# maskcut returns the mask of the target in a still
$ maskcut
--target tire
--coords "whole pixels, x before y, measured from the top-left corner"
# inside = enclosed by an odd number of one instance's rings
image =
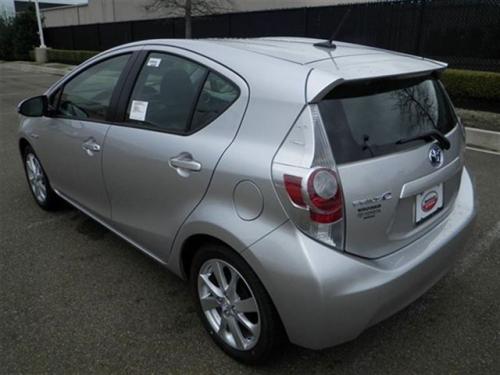
[[[23,150],[23,162],[25,173],[29,188],[37,204],[43,209],[49,211],[57,210],[61,205],[61,200],[50,186],[50,183],[41,163],[31,146],[26,146]]]
[[[238,361],[248,364],[262,364],[271,358],[282,345],[285,336],[281,321],[271,299],[259,279],[247,263],[236,253],[231,249],[221,244],[215,243],[202,246],[196,253],[192,262],[190,277],[191,288],[198,312],[205,328],[214,341],[222,350]],[[221,283],[228,288],[219,288]]]

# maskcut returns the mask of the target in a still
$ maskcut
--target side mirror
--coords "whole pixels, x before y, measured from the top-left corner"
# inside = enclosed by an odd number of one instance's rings
[[[46,115],[48,111],[48,100],[47,96],[43,95],[42,96],[38,96],[26,99],[20,103],[17,108],[17,112],[23,116],[32,117],[40,117]]]

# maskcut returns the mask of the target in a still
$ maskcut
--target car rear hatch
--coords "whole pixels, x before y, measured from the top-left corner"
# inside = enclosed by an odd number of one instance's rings
[[[461,171],[463,167],[464,133],[455,115],[447,94],[438,79],[428,74],[427,75],[355,80],[342,83],[326,95],[318,104],[321,115],[337,166],[343,190],[345,206],[345,251],[368,258],[380,257],[395,251],[414,241],[446,217],[452,207],[459,188]]]

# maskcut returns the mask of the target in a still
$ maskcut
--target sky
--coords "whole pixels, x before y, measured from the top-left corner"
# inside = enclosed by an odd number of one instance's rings
[[[12,0],[0,0],[0,16],[9,15],[13,15],[14,11],[14,1]]]
[[[0,0],[0,16],[7,15],[14,15],[14,0]],[[87,0],[40,0],[38,1],[43,2],[57,4],[77,4],[86,3],[89,1]],[[27,2],[30,1],[34,1],[32,0],[17,0],[19,1],[23,1]]]

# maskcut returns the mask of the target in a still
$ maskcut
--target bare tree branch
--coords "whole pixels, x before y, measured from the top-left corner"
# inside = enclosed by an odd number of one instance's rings
[[[216,14],[229,11],[232,7],[232,0],[150,0],[149,4],[145,5],[145,9],[150,12],[162,10],[170,11],[175,13],[179,12],[185,17],[185,38],[192,38],[192,16]]]

